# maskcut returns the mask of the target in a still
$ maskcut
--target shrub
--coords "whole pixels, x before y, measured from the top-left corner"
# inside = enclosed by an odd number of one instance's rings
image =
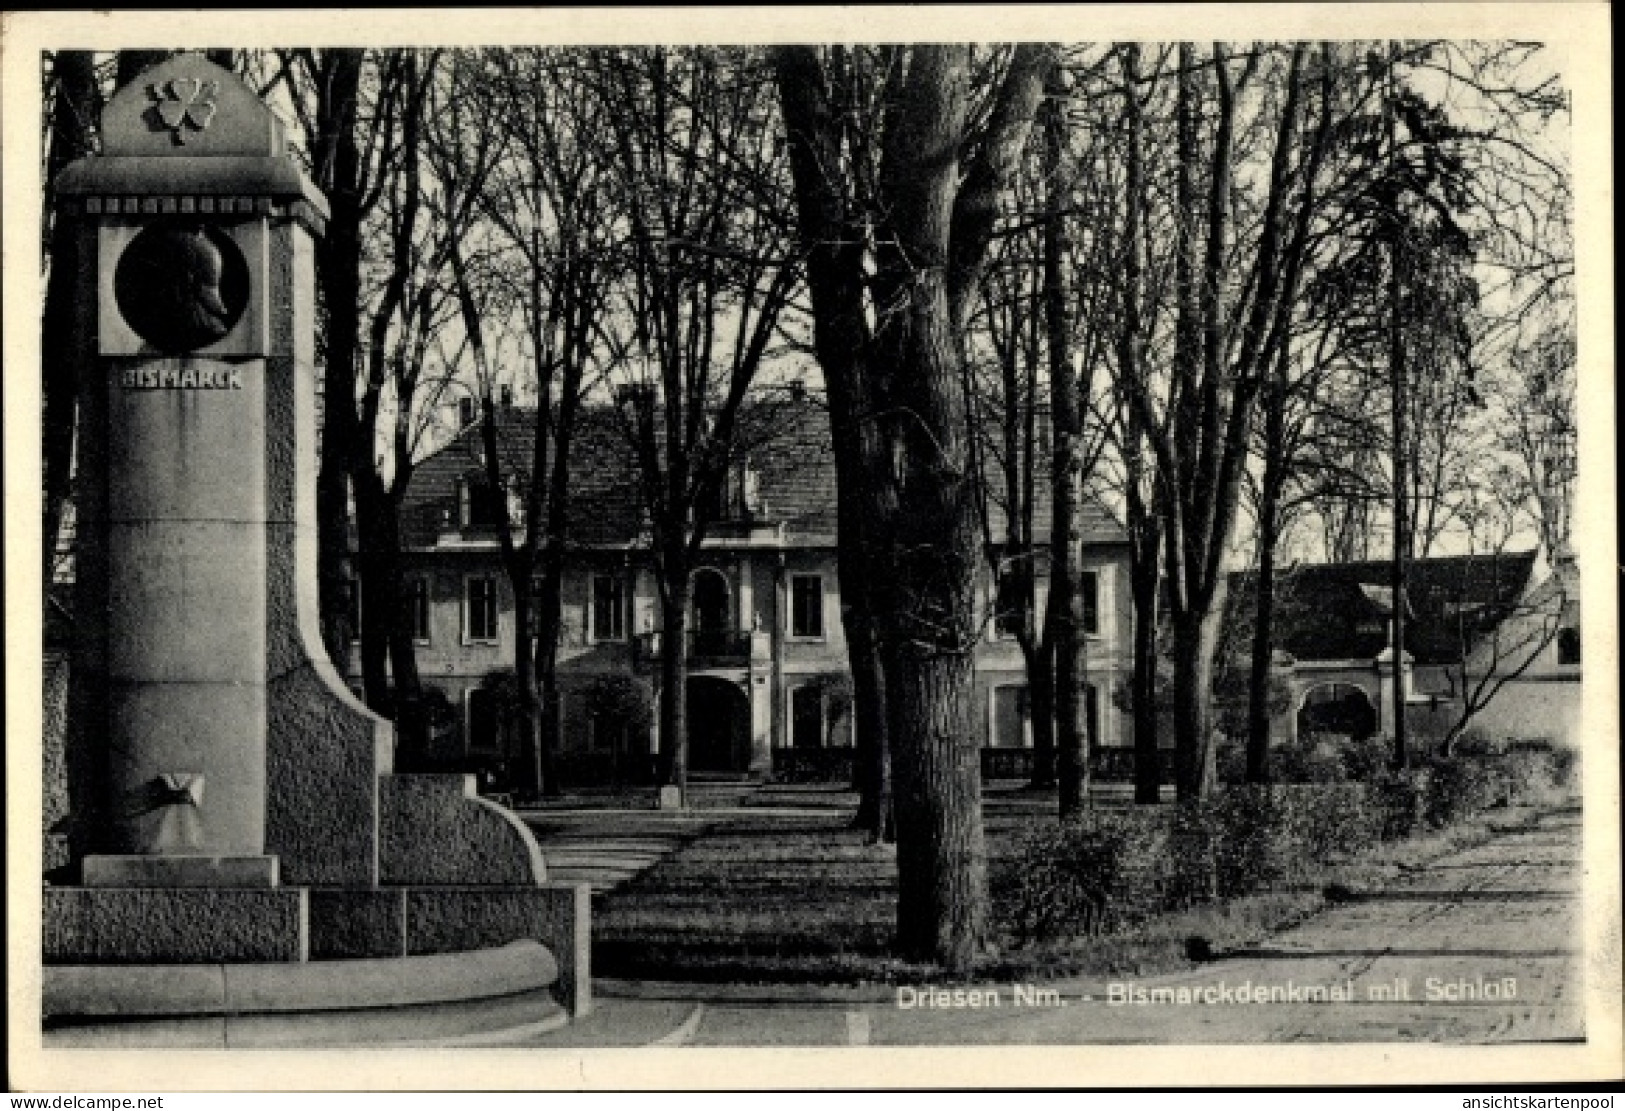
[[[1353,777],[1347,771],[1341,748],[1346,739],[1341,736],[1308,733],[1293,742],[1272,745],[1270,753],[1270,770],[1273,781],[1280,783],[1337,783]],[[1221,736],[1216,753],[1216,771],[1219,782],[1227,784],[1244,784],[1246,779],[1246,747],[1244,741]]]
[[[1579,750],[1546,741],[1512,741],[1506,748],[1506,774],[1513,784],[1513,793],[1515,799],[1548,799],[1557,794],[1568,794],[1576,785],[1576,775],[1579,769]]]
[[[1573,790],[1579,755],[1576,749],[1541,740],[1507,742],[1503,747],[1500,760],[1507,785],[1508,802],[1543,801]]]
[[[1282,746],[1277,750],[1274,764],[1275,780],[1287,783],[1337,783],[1349,778],[1342,754],[1342,747],[1350,742],[1345,734],[1305,734],[1296,744]]]
[[[1429,769],[1415,768],[1399,772],[1384,767],[1373,776],[1369,784],[1371,802],[1381,840],[1399,840],[1410,837],[1424,826],[1427,810]]]
[[[1110,893],[1117,883],[1116,871],[1122,845],[1120,829],[1082,819],[1031,828],[1022,834],[1011,859],[995,865],[991,887],[997,912],[1020,942],[1050,937],[1065,932],[1097,933],[1102,929]]]
[[[1243,742],[1222,734],[1216,747],[1215,762],[1215,769],[1218,782],[1225,784],[1239,784],[1245,782],[1246,774],[1246,748]]]
[[[1093,811],[1061,823],[1030,828],[1022,834],[1011,857],[995,863],[991,884],[998,915],[1020,942],[1049,937],[1065,932],[1098,933],[1136,921],[1165,909],[1170,905],[1172,860],[1167,811],[1138,809],[1125,811]]]
[[[1380,838],[1383,819],[1367,783],[1338,782],[1326,784],[1291,785],[1277,788],[1278,806],[1301,852],[1301,861],[1318,865],[1357,854]],[[1314,878],[1301,874],[1298,879]]]
[[[614,674],[608,674],[595,677],[583,692],[588,715],[625,726],[628,731],[635,733],[647,730],[653,722],[653,689],[647,681],[638,677]]]
[[[1097,933],[1210,900],[1242,896],[1313,878],[1313,869],[1335,856],[1352,853],[1375,840],[1380,821],[1363,785],[1244,786],[1227,789],[1204,801],[1166,808],[1101,809],[1059,824],[1041,826],[1024,832],[1012,856],[995,864],[992,887],[999,916],[1020,942],[1070,932]]]
[[[1558,747],[1551,750],[1554,784],[1566,791],[1577,786],[1579,776],[1581,759],[1579,749],[1565,747]]]
[[[1476,755],[1463,753],[1449,758],[1437,758],[1430,762],[1424,810],[1426,824],[1436,829],[1441,829],[1471,817],[1493,806],[1504,805],[1509,801],[1509,784],[1502,759],[1491,755]]]
[[[1393,743],[1391,738],[1380,734],[1372,734],[1362,738],[1345,737],[1338,747],[1338,754],[1343,764],[1345,776],[1350,780],[1369,782],[1379,777],[1389,766],[1393,753]]]
[[[1215,827],[1212,892],[1224,898],[1311,880],[1321,864],[1355,853],[1376,839],[1379,823],[1365,785],[1342,783],[1252,785],[1228,789],[1205,804]]]

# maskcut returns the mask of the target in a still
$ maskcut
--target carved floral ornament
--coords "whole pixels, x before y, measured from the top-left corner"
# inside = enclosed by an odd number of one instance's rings
[[[188,129],[202,131],[207,129],[216,112],[215,98],[219,91],[219,82],[188,77],[174,77],[163,83],[149,86],[148,90],[155,100],[154,110],[162,126],[170,130],[177,144],[185,144]]]

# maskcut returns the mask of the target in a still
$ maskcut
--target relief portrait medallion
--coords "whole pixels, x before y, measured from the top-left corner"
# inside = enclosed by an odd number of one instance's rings
[[[114,291],[119,311],[132,329],[144,340],[166,354],[185,354],[213,344],[225,337],[243,314],[248,298],[249,270],[238,246],[221,229],[199,221],[165,220],[145,228],[129,244],[120,257],[114,274]]]

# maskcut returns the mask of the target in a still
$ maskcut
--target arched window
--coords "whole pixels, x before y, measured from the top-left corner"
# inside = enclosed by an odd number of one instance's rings
[[[696,632],[720,632],[728,629],[729,608],[729,588],[726,578],[717,570],[703,567],[694,574],[691,605],[693,626]]]

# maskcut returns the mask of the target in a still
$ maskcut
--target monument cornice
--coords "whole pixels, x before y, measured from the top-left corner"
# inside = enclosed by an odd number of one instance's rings
[[[160,156],[102,156],[85,158],[67,167],[56,181],[57,203],[88,215],[211,214],[267,215],[285,210],[317,235],[323,231],[330,211],[326,199],[290,158],[279,156],[234,156],[192,161]]]

